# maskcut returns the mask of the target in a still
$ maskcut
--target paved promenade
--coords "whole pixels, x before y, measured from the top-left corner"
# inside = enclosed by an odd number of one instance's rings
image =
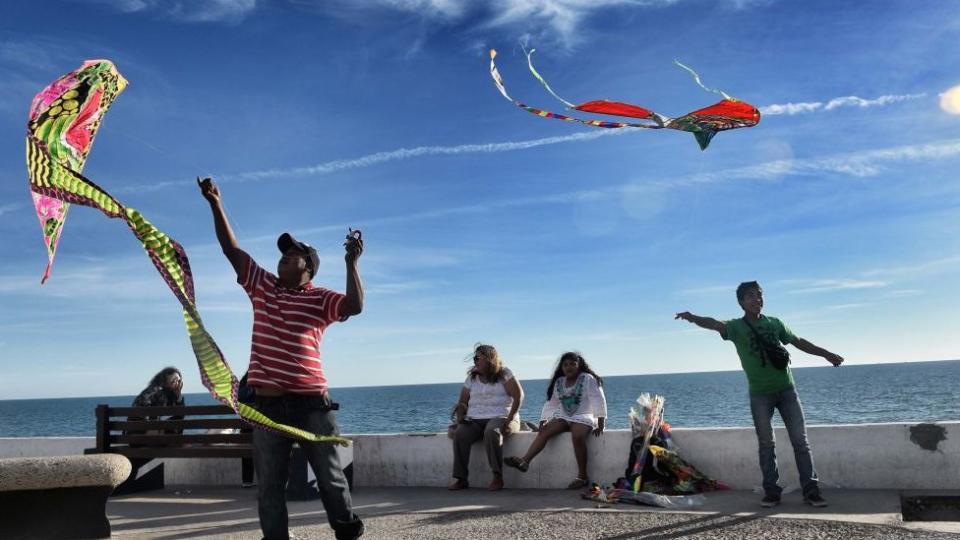
[[[960,522],[904,523],[900,518],[899,492],[890,491],[829,490],[824,493],[831,505],[819,510],[802,504],[799,493],[786,494],[782,506],[769,510],[759,508],[757,494],[740,491],[707,493],[707,505],[681,512],[631,505],[615,505],[602,509],[569,491],[512,489],[492,494],[481,488],[452,493],[440,488],[361,488],[354,493],[355,510],[365,519],[368,539],[552,539],[653,539],[657,538],[726,539],[931,539],[960,539]],[[113,498],[107,505],[115,539],[259,539],[255,489],[172,486],[162,491]],[[290,502],[291,533],[299,539],[332,539],[320,501]]]

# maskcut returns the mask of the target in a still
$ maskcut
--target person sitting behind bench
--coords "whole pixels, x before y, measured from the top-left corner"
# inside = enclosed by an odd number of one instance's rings
[[[145,389],[135,398],[132,404],[133,407],[154,407],[185,406],[185,401],[182,394],[183,381],[181,372],[176,367],[166,367],[156,374]],[[138,416],[132,416],[127,419],[131,421],[149,419],[158,419],[160,416],[150,416],[146,418]],[[168,420],[181,420],[184,416],[171,416]],[[165,433],[179,433],[179,431],[169,431]],[[136,432],[128,432],[132,435]]]
[[[132,402],[132,407],[152,407],[185,406],[185,401],[182,395],[183,378],[181,373],[176,367],[167,367],[155,374],[147,386]],[[127,482],[136,482],[141,468],[152,460],[151,458],[130,458],[131,470]],[[123,433],[127,435],[158,434],[180,434],[183,430],[153,430],[147,431],[131,430]],[[128,416],[128,421],[152,420],[159,419],[159,415],[155,416]],[[171,416],[168,420],[182,420],[184,416]],[[130,444],[131,447],[140,446],[136,444]]]

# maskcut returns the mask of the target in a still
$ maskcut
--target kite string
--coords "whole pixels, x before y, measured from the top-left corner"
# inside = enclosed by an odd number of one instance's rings
[[[122,135],[141,144],[147,148],[165,157],[191,167],[196,170],[209,171],[212,169],[202,166],[195,161],[173,153],[143,139],[128,133]],[[343,246],[343,239],[325,242],[315,247],[320,248],[321,253],[325,251],[333,253],[335,249]],[[235,215],[230,215],[228,212],[232,226],[240,238],[249,238],[244,232],[242,225]],[[208,172],[200,176],[205,177],[214,176]],[[225,211],[227,210],[226,204],[222,201]]]
[[[207,171],[200,175],[201,178],[214,176],[210,168],[202,166],[197,162],[193,160],[169,151],[132,134],[124,132],[122,136],[139,143],[164,157],[190,167],[194,170],[199,171]],[[246,237],[242,226],[235,216],[231,216],[231,224],[240,237]]]

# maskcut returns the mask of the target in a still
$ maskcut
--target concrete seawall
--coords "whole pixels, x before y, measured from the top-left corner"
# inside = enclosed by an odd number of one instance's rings
[[[910,424],[900,423],[822,426],[808,426],[808,435],[821,481],[828,487],[851,489],[927,490],[960,489],[960,421],[931,424]],[[340,449],[344,464],[352,462],[355,486],[444,486],[451,480],[452,458],[451,440],[444,434],[381,434],[352,436],[354,443],[350,448]],[[673,435],[683,457],[701,471],[737,489],[750,489],[760,484],[755,434],[752,428],[674,428]],[[504,473],[507,487],[562,489],[577,473],[569,437],[566,433],[553,439],[525,474],[508,468]],[[165,464],[167,484],[237,485],[240,480],[240,459],[166,459]],[[607,483],[624,474],[631,436],[629,430],[611,430],[588,441],[590,478]],[[95,444],[92,437],[62,438],[0,438],[0,457],[50,456],[79,454]],[[784,429],[775,430],[782,482],[796,487],[797,481],[793,452]],[[471,458],[470,479],[472,485],[483,486],[491,479],[481,446],[475,445]],[[504,456],[523,454],[535,434],[523,431],[507,439]]]

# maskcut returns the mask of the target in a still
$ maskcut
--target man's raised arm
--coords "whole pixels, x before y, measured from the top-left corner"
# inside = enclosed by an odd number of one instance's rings
[[[244,270],[249,256],[240,248],[229,222],[222,205],[220,192],[217,186],[210,177],[202,179],[198,177],[197,182],[203,196],[210,204],[214,220],[216,236],[224,254],[230,262],[238,275]]]
[[[364,293],[357,262],[363,251],[363,242],[361,232],[351,230],[347,237],[345,244],[346,280],[346,297],[340,306],[340,320],[345,320],[351,316],[362,313],[364,298]]]
[[[722,337],[726,338],[726,327],[725,323],[709,317],[701,317],[685,311],[675,315],[675,319],[681,319],[692,323],[702,328],[716,331],[721,334]]]

